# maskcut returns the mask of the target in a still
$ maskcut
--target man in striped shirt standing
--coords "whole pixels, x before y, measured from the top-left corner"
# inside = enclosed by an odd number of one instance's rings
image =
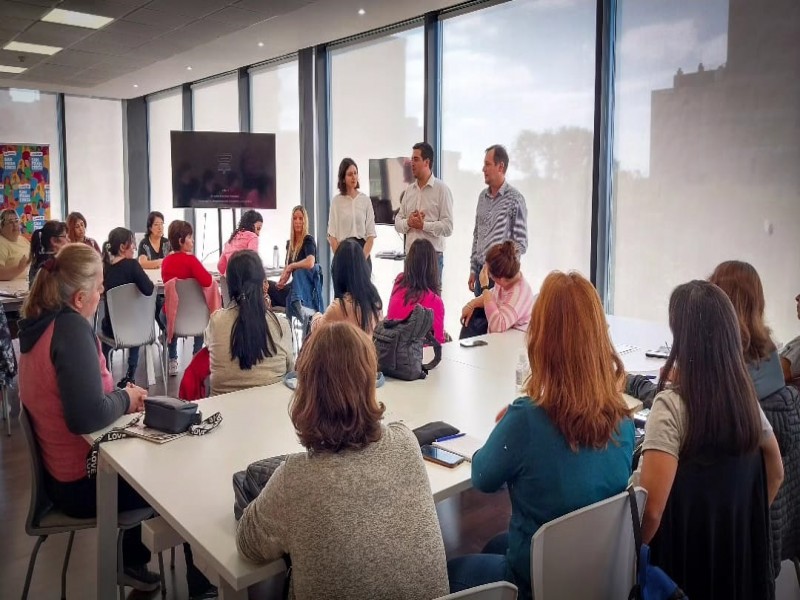
[[[485,181],[488,187],[480,193],[477,207],[470,262],[469,288],[475,293],[476,297],[482,294],[478,276],[484,265],[487,251],[493,246],[508,240],[513,241],[520,256],[525,254],[528,242],[527,227],[527,208],[525,200],[521,193],[505,180],[509,162],[508,153],[502,145],[497,144],[489,147],[486,151],[483,169]]]

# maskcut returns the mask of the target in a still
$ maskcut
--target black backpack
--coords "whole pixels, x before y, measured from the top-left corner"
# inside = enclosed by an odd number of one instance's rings
[[[434,368],[441,361],[441,346],[433,334],[433,311],[416,304],[410,315],[404,320],[385,320],[379,323],[374,330],[373,337],[377,353],[379,369],[387,376],[408,381],[425,378],[429,370]],[[431,363],[423,364],[423,347],[426,344],[433,346],[435,355]]]

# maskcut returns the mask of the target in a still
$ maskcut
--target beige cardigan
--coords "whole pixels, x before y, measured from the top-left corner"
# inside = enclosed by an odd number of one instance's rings
[[[254,387],[273,384],[280,381],[285,373],[294,369],[294,357],[292,349],[292,338],[288,323],[285,319],[273,318],[269,313],[266,317],[270,333],[277,346],[277,351],[274,356],[266,358],[248,370],[240,369],[238,359],[231,358],[230,345],[231,333],[239,308],[235,306],[214,311],[211,316],[205,334],[205,343],[210,353],[210,372],[211,396]]]

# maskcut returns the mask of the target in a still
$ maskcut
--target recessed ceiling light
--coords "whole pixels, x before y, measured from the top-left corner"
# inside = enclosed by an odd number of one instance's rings
[[[23,52],[37,54],[53,55],[62,50],[62,48],[53,46],[44,45],[13,41],[5,45],[3,49],[5,50]]]
[[[85,28],[98,29],[113,21],[112,18],[86,13],[55,8],[43,17],[42,21]]]
[[[366,12],[365,9],[362,8],[358,10],[358,14],[361,16],[364,16]]]
[[[186,69],[187,71],[191,71],[192,69],[192,67],[191,66],[187,66]]]
[[[138,84],[133,84],[133,85],[134,88],[138,88],[139,87]]]
[[[258,47],[264,47],[264,43],[262,42],[258,42]]]
[[[25,72],[27,68],[12,66],[0,65],[0,72],[5,73],[10,73],[17,74]]]

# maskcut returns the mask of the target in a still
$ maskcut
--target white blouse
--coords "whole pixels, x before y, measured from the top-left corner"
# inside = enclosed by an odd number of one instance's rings
[[[334,197],[331,202],[328,227],[328,235],[341,242],[346,239],[351,237],[366,240],[371,237],[376,237],[374,210],[370,198],[360,191],[355,198],[340,194]]]

